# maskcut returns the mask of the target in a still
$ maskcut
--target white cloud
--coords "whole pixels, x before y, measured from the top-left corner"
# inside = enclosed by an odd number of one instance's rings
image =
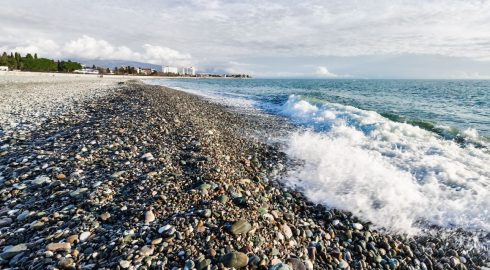
[[[385,57],[403,55],[440,55],[446,57],[463,57],[490,63],[490,1],[478,0],[386,0],[368,1],[346,0],[307,0],[303,1],[283,0],[264,1],[208,0],[173,1],[169,0],[139,2],[107,0],[94,5],[87,5],[87,1],[77,0],[70,1],[4,0],[0,12],[0,46],[12,48],[34,46],[44,52],[113,59],[122,57],[154,62],[189,63],[205,66],[217,66],[239,71],[247,68],[235,66],[232,62],[260,59],[266,57],[278,59],[289,57],[302,58],[339,56],[343,57],[376,56]],[[297,63],[295,72],[282,65],[269,72],[291,72],[314,73],[306,70],[298,71],[304,63]],[[59,48],[41,48],[38,39],[55,41]],[[348,70],[342,69],[329,62],[329,67],[339,72],[353,74]],[[264,65],[274,64],[264,61]]]
[[[337,77],[338,75],[329,71],[325,66],[318,66],[316,70],[315,74],[324,77]]]
[[[87,35],[83,35],[82,37],[69,41],[62,45],[58,45],[55,41],[39,39],[33,42],[26,43],[16,47],[10,47],[4,46],[0,47],[0,51],[12,51],[19,52],[23,54],[28,53],[37,53],[42,56],[66,58],[96,59],[111,60],[123,60],[140,61],[148,63],[163,65],[165,64],[178,65],[187,65],[191,64],[192,56],[187,53],[182,53],[176,50],[166,47],[147,44],[144,44],[141,51],[135,51],[125,46],[115,46],[103,39],[96,39]]]
[[[71,56],[89,59],[132,59],[139,56],[137,53],[135,53],[130,49],[124,46],[114,46],[108,42],[104,40],[99,40],[85,35],[80,38],[67,42],[62,48],[63,54],[66,54],[67,56]]]
[[[0,46],[0,51],[5,51],[18,52],[22,54],[32,53],[36,53],[44,55],[50,55],[55,56],[59,55],[59,47],[57,43],[52,40],[47,39],[38,39],[36,40],[28,41],[22,44],[20,44],[14,47],[4,46]]]
[[[147,62],[157,64],[173,64],[177,63],[181,65],[187,65],[191,64],[191,60],[192,58],[190,54],[186,53],[182,53],[176,50],[170,48],[158,46],[147,44],[143,45],[144,51],[141,56],[141,59]]]

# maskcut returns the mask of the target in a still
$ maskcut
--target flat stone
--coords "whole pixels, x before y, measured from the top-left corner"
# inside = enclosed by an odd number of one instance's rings
[[[0,255],[1,258],[5,259],[9,259],[20,253],[28,250],[27,245],[25,244],[20,244],[12,246],[7,246],[5,247]]]
[[[46,246],[46,248],[47,250],[52,251],[61,251],[61,250],[65,251],[69,251],[71,248],[71,244],[69,243],[51,243]]]
[[[13,221],[11,218],[7,217],[5,218],[1,218],[0,221],[0,228],[3,227],[10,225]]]
[[[246,234],[247,232],[251,230],[252,227],[250,223],[246,220],[240,220],[234,223],[233,224],[230,229],[231,233],[234,235]]]
[[[119,263],[120,267],[124,269],[126,269],[130,267],[131,263],[130,261],[125,260],[121,260]]]
[[[207,268],[211,263],[211,260],[209,259],[202,259],[198,261],[197,261],[195,265],[195,268],[198,270],[203,270]]]
[[[248,257],[245,253],[239,252],[231,252],[223,256],[222,260],[223,264],[227,267],[240,268],[247,266],[248,262]]]
[[[354,223],[353,222],[352,227],[357,230],[361,230],[363,229],[363,225],[359,223]]]
[[[30,212],[26,210],[24,211],[15,218],[19,221],[23,221],[29,216]]]
[[[126,171],[119,171],[114,173],[110,176],[113,178],[118,178],[122,176],[124,174],[125,174]]]
[[[293,235],[291,228],[286,224],[282,225],[282,230],[284,234],[284,236],[288,239],[292,237]]]
[[[151,154],[153,153],[146,153],[140,157],[142,158],[140,159],[143,159],[147,161],[150,161],[154,159],[153,155]]]
[[[139,254],[142,256],[149,256],[153,254],[154,250],[151,246],[145,245],[147,246],[143,246],[139,251]]]
[[[271,270],[291,270],[290,266],[287,264],[281,263],[277,263],[279,264],[276,264],[269,269]]]
[[[296,258],[289,258],[286,262],[292,269],[293,270],[306,270],[306,268],[305,264],[298,259]]]
[[[171,229],[172,227],[173,229],[173,226],[169,224],[165,225],[159,228],[158,232],[161,234]]]
[[[71,258],[63,258],[59,260],[58,266],[62,269],[73,269],[74,267],[74,260]]]
[[[346,269],[349,268],[349,264],[344,260],[340,260],[338,264],[338,268],[342,269]]]
[[[110,213],[106,212],[105,212],[100,215],[100,219],[103,221],[107,221],[111,216]]]
[[[77,234],[73,234],[75,235],[72,235],[66,238],[66,242],[71,244],[75,243],[79,239]]]
[[[151,241],[152,246],[153,245],[157,245],[161,243],[162,243],[163,239],[164,238],[158,238]]]
[[[87,231],[83,232],[79,235],[79,238],[80,242],[84,242],[85,241],[90,237],[91,233]]]
[[[225,204],[229,201],[229,197],[226,195],[221,195],[220,197],[219,195],[218,201],[223,204]]]
[[[73,198],[79,198],[83,197],[88,190],[87,188],[78,188],[78,189],[70,193],[70,196]]]
[[[50,183],[51,181],[49,177],[45,175],[40,175],[30,182],[31,184],[35,186],[39,186],[44,184],[46,183]]]
[[[146,211],[145,216],[145,224],[148,224],[154,221],[155,220],[155,216],[153,212],[150,210],[148,211]]]

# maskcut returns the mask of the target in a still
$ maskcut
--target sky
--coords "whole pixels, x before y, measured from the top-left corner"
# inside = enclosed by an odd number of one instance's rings
[[[119,0],[115,1],[75,0],[65,1],[43,0],[2,0],[0,11],[0,51],[36,52],[41,56],[62,59],[130,60],[160,65],[183,66],[194,66],[200,71],[215,72],[246,73],[259,77],[377,78],[490,79],[490,0],[413,0],[409,1],[393,0],[312,0],[294,1],[288,0],[272,1],[198,0],[176,1],[156,0],[134,1]]]

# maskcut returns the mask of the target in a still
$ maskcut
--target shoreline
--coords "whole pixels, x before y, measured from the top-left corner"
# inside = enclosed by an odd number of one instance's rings
[[[452,243],[430,238],[407,238],[377,231],[348,213],[312,204],[298,191],[288,189],[275,180],[288,165],[287,159],[277,146],[264,144],[253,135],[280,123],[273,119],[252,119],[194,95],[171,89],[128,81],[121,85],[104,85],[104,94],[83,99],[72,108],[61,115],[51,114],[35,128],[20,134],[14,131],[0,137],[0,180],[2,199],[0,214],[0,263],[4,266],[24,268],[46,268],[53,266],[65,269],[128,268],[140,266],[169,269],[180,267],[203,269],[220,269],[233,266],[237,268],[247,265],[249,269],[372,269],[386,267],[393,269],[428,268],[477,269],[489,258],[478,258],[477,253],[465,255]]]

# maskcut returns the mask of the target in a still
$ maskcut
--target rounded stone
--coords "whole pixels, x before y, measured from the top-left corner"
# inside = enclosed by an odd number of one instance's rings
[[[59,250],[68,251],[71,249],[71,244],[69,243],[51,243],[46,246],[46,248],[47,250],[55,252],[56,251],[61,251]]]
[[[145,245],[147,246],[144,246],[140,249],[139,254],[142,256],[149,256],[153,254],[154,250],[151,246]]]
[[[80,242],[84,242],[85,241],[90,237],[91,233],[87,231],[83,232],[79,235],[79,238]]]
[[[74,267],[74,260],[71,258],[63,258],[59,261],[58,266],[62,269],[73,269]]]
[[[19,253],[29,250],[28,249],[26,244],[17,244],[19,245],[12,246],[8,246],[4,248],[2,253],[0,255],[1,258],[5,259],[9,259],[13,257]]]
[[[247,232],[251,230],[252,227],[250,223],[246,220],[240,220],[234,223],[233,224],[230,229],[231,233],[234,235],[246,234]]]
[[[222,260],[223,264],[227,267],[240,268],[247,266],[248,262],[248,257],[245,253],[239,252],[231,252],[223,256]]]
[[[296,258],[289,258],[286,262],[290,267],[291,265],[292,270],[306,270],[306,268],[305,264],[298,259]]]
[[[145,215],[145,224],[148,224],[154,221],[155,220],[155,216],[153,212],[150,210],[146,212]]]
[[[130,261],[125,260],[121,260],[119,263],[120,267],[124,269],[125,269],[129,268],[131,263],[130,262]]]
[[[280,263],[275,265],[270,269],[273,270],[291,270],[291,268],[288,264]]]

